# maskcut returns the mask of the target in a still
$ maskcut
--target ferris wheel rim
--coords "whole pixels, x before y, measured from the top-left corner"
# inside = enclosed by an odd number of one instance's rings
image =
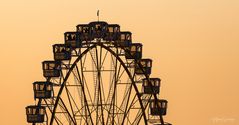
[[[88,53],[91,49],[96,48],[98,46],[100,46],[108,51],[117,58],[117,59],[123,67],[127,74],[130,78],[131,82],[132,85],[133,83],[134,89],[135,91],[139,101],[144,121],[145,125],[148,125],[146,114],[146,110],[143,106],[142,101],[140,97],[141,96],[139,91],[132,76],[132,75],[120,57],[108,47],[101,43],[94,43],[93,45],[88,47],[84,52],[79,55],[70,68],[67,72],[64,79],[62,83],[59,91],[56,97],[56,99],[53,110],[51,113],[50,121],[50,125],[52,125],[54,120],[55,114],[60,97],[62,92],[69,77],[77,63],[81,60],[84,55]],[[145,73],[144,75],[148,81],[149,79],[149,78]],[[154,98],[156,99],[159,98],[155,95],[157,94],[153,94]],[[38,105],[41,105],[41,101],[43,100],[39,100]],[[46,79],[49,80],[51,79]],[[122,49],[124,49],[123,47]]]

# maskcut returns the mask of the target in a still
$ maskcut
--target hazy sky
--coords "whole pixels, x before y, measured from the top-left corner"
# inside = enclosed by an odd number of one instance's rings
[[[148,57],[153,59],[153,77],[160,77],[162,80],[161,96],[169,100],[169,111],[165,119],[176,125],[239,125],[239,53],[239,0],[110,0],[29,0],[0,0],[0,40],[1,44],[0,48],[1,60],[0,67],[1,83],[0,92],[1,98],[0,109],[1,113],[0,115],[1,125],[26,125],[25,106],[30,104],[34,104],[32,86],[32,82],[38,80],[43,80],[41,65],[42,60],[52,59],[52,44],[57,43],[63,43],[63,33],[67,31],[71,31],[75,30],[75,26],[80,23],[87,23],[97,19],[96,12],[100,8],[100,19],[112,23],[116,23],[120,24],[122,30],[128,30],[132,32],[134,41],[143,43],[143,56]]]

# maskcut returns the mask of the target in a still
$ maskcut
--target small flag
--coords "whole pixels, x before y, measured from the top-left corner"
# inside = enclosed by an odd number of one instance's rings
[[[99,9],[97,12],[97,16],[99,16]]]

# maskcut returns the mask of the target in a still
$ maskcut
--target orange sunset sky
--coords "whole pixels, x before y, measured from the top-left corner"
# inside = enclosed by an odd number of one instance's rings
[[[143,43],[143,56],[148,57],[153,59],[153,77],[158,77],[162,78],[161,96],[169,101],[168,115],[164,118],[175,125],[239,125],[239,20],[239,0],[0,0],[0,40],[1,44],[0,49],[1,58],[0,67],[0,93],[1,97],[0,106],[0,125],[26,125],[25,106],[29,105],[34,103],[32,87],[32,82],[44,79],[42,75],[41,64],[43,60],[53,59],[52,48],[52,44],[57,43],[63,43],[63,33],[67,31],[74,31],[76,25],[82,23],[86,23],[97,20],[96,11],[100,9],[100,19],[112,23],[120,24],[122,30],[130,30],[133,34],[133,41],[139,42]]]

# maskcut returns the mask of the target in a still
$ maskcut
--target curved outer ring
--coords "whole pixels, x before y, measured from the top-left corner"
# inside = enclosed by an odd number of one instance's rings
[[[53,121],[54,121],[55,114],[60,97],[60,96],[62,92],[66,82],[72,71],[81,58],[90,50],[96,47],[97,45],[102,47],[108,51],[112,54],[114,55],[124,68],[131,80],[135,90],[137,94],[137,96],[139,100],[140,106],[143,108],[142,99],[141,101],[140,94],[133,78],[130,72],[122,60],[116,53],[106,46],[105,46],[101,43],[95,43],[95,44],[86,49],[83,53],[81,53],[72,65],[67,73],[63,82],[59,91],[54,105],[54,109],[53,109],[50,121],[50,125],[53,125]],[[147,118],[145,113],[145,109],[141,109],[142,110],[144,119],[145,125],[148,125]],[[160,121],[162,125],[164,125],[163,122],[164,124],[161,114],[160,117]],[[42,102],[41,98],[38,103],[38,105],[41,105],[41,100]],[[149,78],[146,74],[145,76],[148,81],[149,81]],[[157,98],[156,94],[153,94],[154,98],[157,99]],[[138,64],[140,67],[142,70],[142,65],[140,64]],[[151,82],[149,82],[151,86],[152,86]]]

